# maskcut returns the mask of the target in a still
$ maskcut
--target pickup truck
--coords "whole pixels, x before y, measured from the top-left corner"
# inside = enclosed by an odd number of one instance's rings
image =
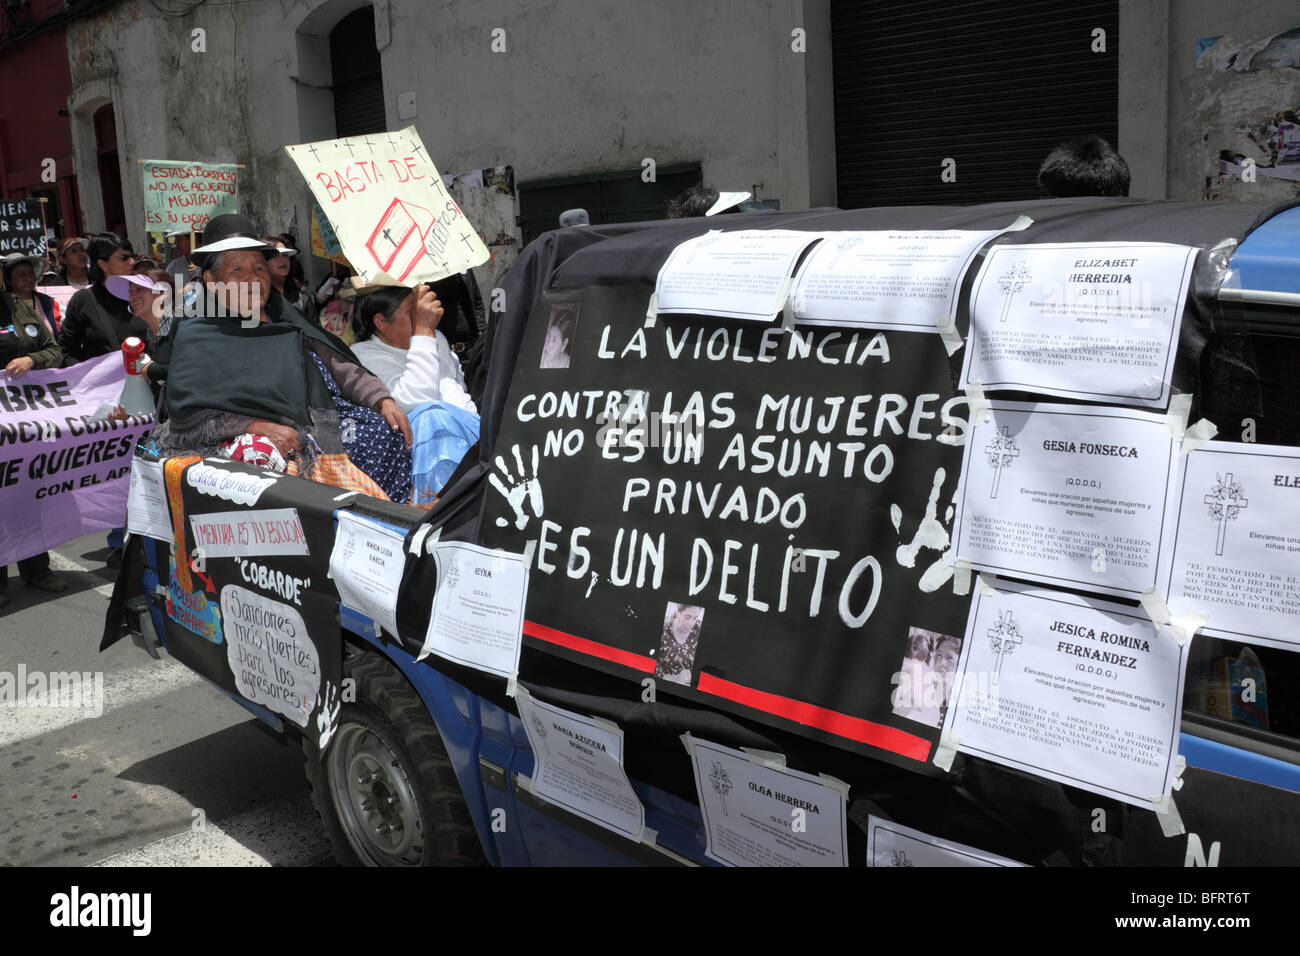
[[[1292,651],[1264,645],[1250,651],[1268,689],[1266,716],[1239,714],[1240,687],[1229,708],[1204,700],[1206,681],[1222,658],[1250,661],[1238,644],[1200,635],[1191,640],[1178,750],[1188,766],[1174,795],[1184,830],[1167,837],[1154,811],[964,753],[946,771],[934,764],[940,730],[900,718],[889,707],[889,680],[902,654],[890,628],[913,619],[936,632],[962,634],[971,597],[950,585],[918,587],[925,573],[947,579],[940,547],[926,547],[922,523],[951,532],[950,496],[961,465],[961,348],[948,355],[939,335],[895,329],[800,353],[799,323],[767,326],[689,314],[655,314],[651,298],[660,269],[676,247],[711,230],[1001,230],[1023,215],[1033,224],[989,241],[969,266],[954,303],[953,328],[968,337],[971,286],[988,250],[1015,243],[1159,241],[1199,248],[1173,367],[1173,391],[1192,395],[1192,418],[1214,422],[1220,440],[1300,445],[1300,206],[1067,199],[977,206],[793,211],[562,229],[531,242],[504,279],[488,329],[480,438],[428,512],[293,478],[268,479],[242,464],[162,463],[182,537],[198,488],[181,477],[200,467],[239,479],[262,509],[296,509],[306,542],[296,555],[261,559],[230,549],[194,568],[189,547],[136,535],[108,614],[105,642],[128,635],[152,656],[162,647],[276,730],[300,738],[315,805],[341,863],[368,865],[712,865],[696,781],[681,735],[781,757],[787,767],[844,781],[847,789],[847,863],[865,865],[868,818],[884,819],[1027,865],[1248,865],[1300,863],[1300,668]],[[931,441],[894,442],[891,477],[880,485],[861,457],[843,466],[847,481],[820,481],[812,457],[797,467],[771,442],[772,470],[708,468],[687,447],[653,453],[626,426],[628,404],[644,400],[669,424],[699,394],[710,448],[758,454],[752,412],[799,416],[797,397],[825,416],[828,398],[891,389],[911,401],[900,425]],[[423,545],[435,536],[523,554],[531,569],[517,674],[506,679],[437,655],[420,656],[434,598],[446,575]],[[534,795],[535,756],[513,695],[519,687],[551,705],[618,724],[625,738],[624,768],[644,811],[646,837],[637,842]],[[250,603],[273,597],[299,615],[319,654],[321,697],[276,709],[235,678],[222,641],[231,590]],[[337,516],[344,509],[399,533],[407,554],[396,611],[397,634],[342,603],[327,574]],[[694,675],[679,683],[654,658],[666,601],[679,608],[687,591],[703,610]],[[538,362],[560,309],[571,362]],[[871,621],[847,633],[843,624],[869,602]],[[876,597],[855,562],[878,573]]]

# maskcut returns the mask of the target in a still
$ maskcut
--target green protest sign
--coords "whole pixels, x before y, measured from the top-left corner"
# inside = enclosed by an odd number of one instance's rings
[[[180,229],[197,232],[203,230],[211,217],[238,211],[238,165],[174,161],[142,160],[143,189],[145,220],[148,231],[172,231]]]

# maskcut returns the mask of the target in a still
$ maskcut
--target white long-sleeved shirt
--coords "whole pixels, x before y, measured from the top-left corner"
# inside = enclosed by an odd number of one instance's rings
[[[477,408],[467,392],[460,363],[442,332],[436,330],[434,336],[413,335],[407,350],[391,346],[374,336],[351,347],[359,360],[386,385],[400,408],[407,413],[421,403],[440,400],[477,414]]]

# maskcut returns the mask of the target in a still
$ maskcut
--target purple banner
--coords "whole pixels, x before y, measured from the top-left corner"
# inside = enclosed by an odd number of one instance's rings
[[[66,369],[34,371],[15,378],[0,373],[0,566],[39,553],[94,530],[125,526],[131,458],[135,443],[152,428],[152,416],[128,418],[125,422],[93,419],[103,404],[114,405],[126,379],[121,354],[112,353]]]

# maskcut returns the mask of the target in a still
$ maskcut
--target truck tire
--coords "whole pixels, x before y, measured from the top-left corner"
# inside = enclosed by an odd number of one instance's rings
[[[425,705],[400,671],[379,653],[361,651],[346,643],[343,675],[355,679],[356,701],[341,705],[337,732],[323,755],[310,735],[303,737],[306,774],[314,803],[340,864],[351,866],[406,866],[481,865],[486,861],[447,752]]]

